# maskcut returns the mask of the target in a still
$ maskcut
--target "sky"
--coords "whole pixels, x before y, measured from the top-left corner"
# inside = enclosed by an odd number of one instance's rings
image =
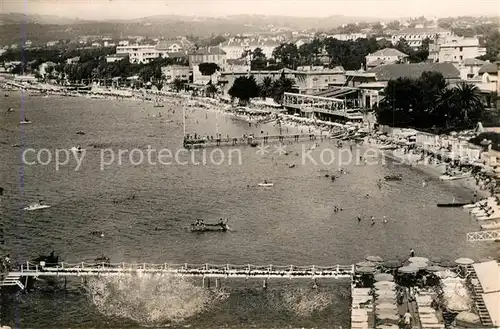
[[[54,15],[73,18],[102,20],[109,19],[130,19],[158,15],[209,16],[221,16],[243,14],[274,15],[309,17],[321,17],[336,15],[389,18],[426,16],[431,17],[444,17],[466,15],[476,16],[483,15],[500,16],[500,0],[321,0],[195,0],[0,0],[0,12],[5,13],[13,12],[29,14]]]

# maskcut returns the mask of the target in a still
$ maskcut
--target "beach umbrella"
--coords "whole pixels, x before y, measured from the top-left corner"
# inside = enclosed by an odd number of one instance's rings
[[[429,259],[424,257],[410,257],[409,260],[410,262],[415,263],[425,263],[429,262]]]
[[[373,274],[375,272],[375,268],[373,267],[360,267],[356,269],[356,272],[363,274]]]
[[[413,274],[417,273],[419,269],[411,266],[404,266],[402,267],[397,270],[401,273],[409,274]]]
[[[440,262],[440,266],[449,268],[452,267],[456,267],[456,264],[454,262],[446,260]]]
[[[377,274],[374,276],[374,280],[379,282],[382,281],[386,281],[390,282],[394,280],[394,279],[393,275],[389,274],[381,273],[382,274]]]
[[[420,270],[424,269],[428,267],[428,264],[427,263],[419,262],[414,262],[416,263],[412,263],[408,266],[413,267],[414,267]]]
[[[383,262],[383,259],[381,257],[377,256],[368,256],[364,259],[366,259],[366,261],[375,262],[375,263],[379,262]]]
[[[474,261],[472,259],[468,258],[459,258],[455,260],[455,263],[461,265],[469,265],[474,264]]]
[[[398,260],[390,260],[383,263],[383,266],[390,269],[398,268],[402,266],[402,263]]]
[[[444,267],[439,266],[435,265],[431,265],[426,268],[427,271],[432,272],[438,272],[446,270]]]
[[[431,262],[435,264],[437,264],[441,263],[442,259],[439,257],[431,257],[430,259],[430,263]]]
[[[361,261],[363,262],[358,262],[356,265],[356,266],[361,267],[375,267],[376,265],[375,263],[367,261]]]
[[[397,285],[393,282],[384,281],[381,281],[374,283],[374,287],[377,289],[392,289]]]

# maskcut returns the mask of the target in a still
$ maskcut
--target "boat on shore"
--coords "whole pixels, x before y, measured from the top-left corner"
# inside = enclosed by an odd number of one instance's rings
[[[466,172],[468,173],[463,173],[455,175],[451,175],[447,174],[442,175],[438,178],[442,181],[446,181],[464,179],[469,178],[472,176],[470,172]]]

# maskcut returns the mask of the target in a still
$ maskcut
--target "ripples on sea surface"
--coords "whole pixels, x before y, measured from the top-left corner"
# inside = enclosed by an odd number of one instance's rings
[[[256,148],[241,147],[242,164],[210,165],[185,165],[133,165],[127,160],[121,166],[111,165],[100,171],[100,152],[89,145],[112,149],[159,148],[179,149],[182,143],[182,109],[178,104],[172,114],[169,106],[154,109],[151,103],[74,98],[26,96],[22,103],[26,117],[33,121],[32,125],[19,126],[21,100],[18,93],[10,93],[11,97],[4,98],[0,115],[1,185],[5,189],[2,204],[6,246],[14,260],[24,261],[36,255],[54,250],[66,262],[90,261],[102,254],[109,256],[112,262],[269,264],[326,265],[355,263],[372,254],[388,259],[405,258],[412,247],[418,255],[451,259],[461,256],[479,259],[493,255],[498,247],[491,243],[473,244],[466,242],[465,233],[479,228],[461,209],[436,208],[435,203],[469,199],[471,193],[451,184],[431,179],[427,187],[422,188],[423,174],[408,167],[388,163],[384,165],[344,165],[349,173],[332,182],[323,176],[338,169],[338,165],[301,164],[302,144],[286,145],[290,155],[256,155]],[[321,282],[319,291],[312,291],[309,281],[271,281],[266,293],[257,281],[233,281],[224,283],[222,292],[199,289],[199,284],[167,277],[91,281],[88,293],[76,292],[45,294],[40,292],[16,297],[4,297],[3,315],[9,325],[19,323],[22,328],[131,328],[140,325],[176,324],[202,328],[229,327],[348,327],[349,321],[348,282]],[[187,133],[215,134],[217,127],[222,135],[240,136],[244,133],[277,132],[274,126],[249,127],[247,123],[211,111],[187,110]],[[75,172],[76,160],[56,172],[55,166],[20,166],[22,148],[10,147],[21,143],[26,148],[68,149],[79,144],[87,151],[81,170]],[[185,229],[197,218],[214,221],[227,216],[234,231],[223,234],[191,234]],[[32,212],[23,212],[22,207],[43,198],[53,208]],[[403,174],[403,182],[385,182],[380,191],[375,183],[385,174]],[[326,141],[310,154],[318,161],[322,147],[334,148],[334,141]],[[372,227],[367,220],[357,223],[357,215],[376,217],[377,223]],[[276,183],[272,189],[255,187],[264,180]],[[104,231],[105,238],[90,235],[90,231]],[[9,106],[16,109],[16,113],[4,113]],[[387,225],[379,221],[384,215],[388,218]],[[340,212],[333,212],[336,205],[344,209]],[[292,169],[286,165],[292,162],[298,165]],[[153,118],[160,111],[163,118]],[[288,128],[290,134],[298,128]],[[80,129],[86,135],[76,135]]]

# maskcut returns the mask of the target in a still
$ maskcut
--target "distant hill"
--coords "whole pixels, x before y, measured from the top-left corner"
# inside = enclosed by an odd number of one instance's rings
[[[70,39],[85,35],[105,35],[117,38],[129,35],[139,35],[151,37],[157,37],[162,36],[166,38],[182,35],[206,36],[212,34],[221,34],[228,33],[232,34],[269,31],[269,26],[299,29],[314,29],[327,30],[343,24],[365,21],[379,21],[379,18],[359,17],[350,17],[338,15],[322,18],[310,18],[279,16],[247,15],[240,15],[221,17],[190,17],[170,15],[163,15],[147,17],[131,20],[89,21],[54,16],[14,14],[0,14],[0,20],[3,30],[0,36],[0,45],[20,43],[20,35],[26,34],[27,38],[36,44],[53,40]]]

